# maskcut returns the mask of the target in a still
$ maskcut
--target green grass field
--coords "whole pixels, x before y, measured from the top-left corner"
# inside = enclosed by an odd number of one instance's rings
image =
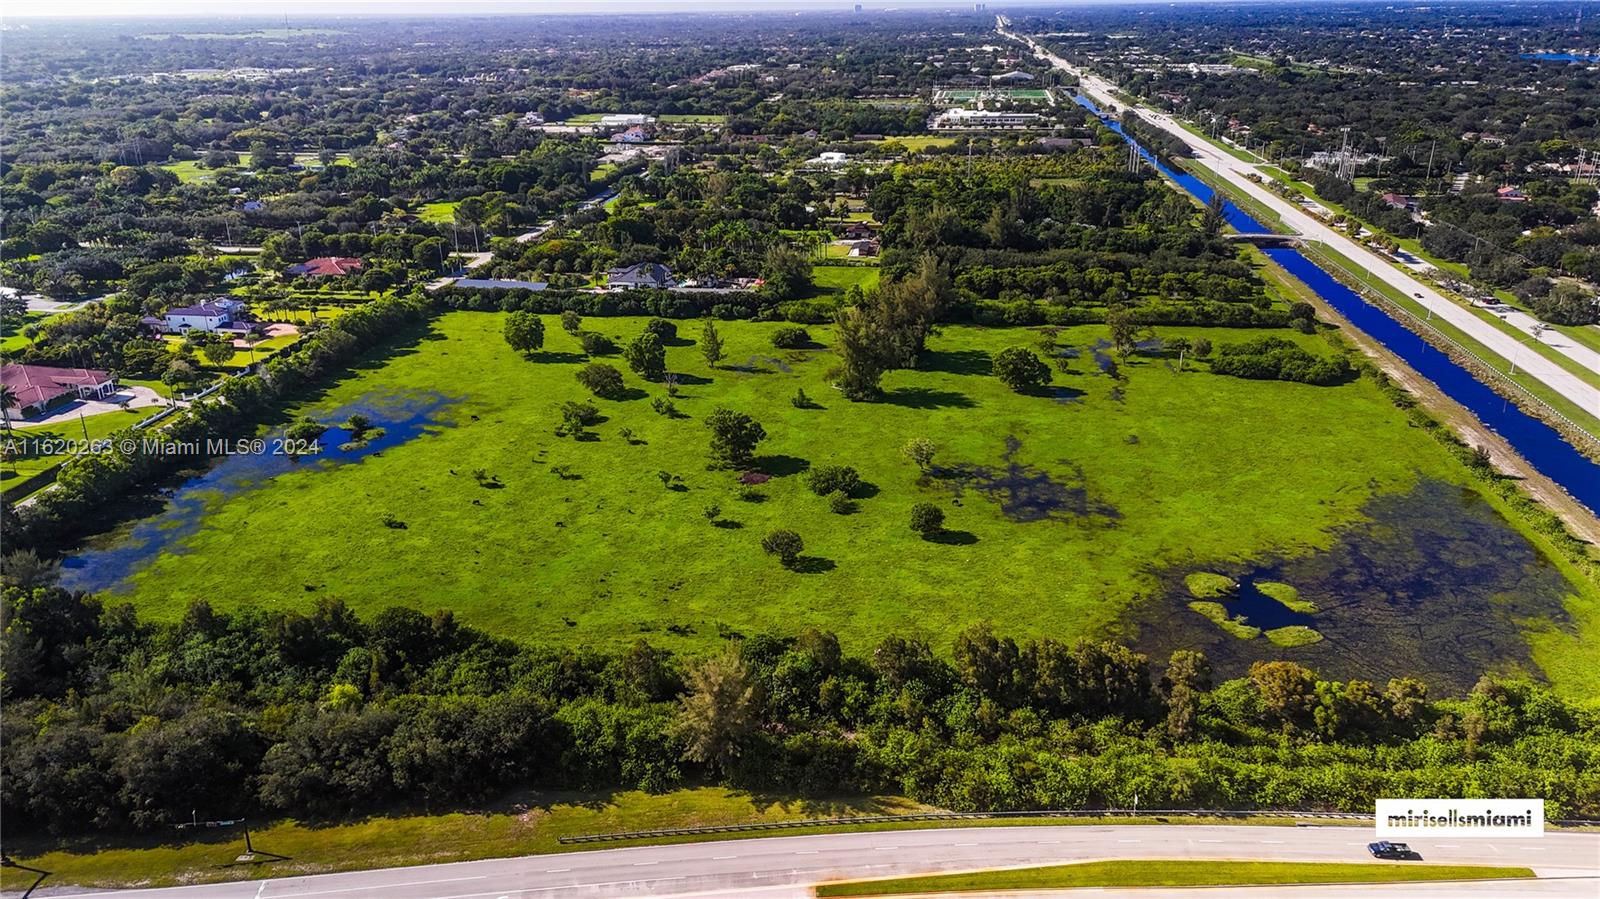
[[[454,211],[458,204],[458,201],[438,201],[423,204],[417,213],[419,219],[424,222],[439,223],[448,223],[454,221]]]
[[[1269,862],[1193,860],[1140,860],[1110,861],[973,873],[826,884],[817,887],[818,897],[865,897],[940,892],[972,892],[982,890],[1030,890],[1099,887],[1157,887],[1337,883],[1374,883],[1533,878],[1530,868],[1465,865],[1386,865],[1363,863]]]
[[[178,177],[180,182],[185,184],[209,182],[213,180],[218,173],[228,169],[211,169],[202,166],[198,160],[184,160],[165,164],[159,167],[172,172]]]
[[[812,282],[818,295],[841,295],[851,287],[859,285],[864,289],[875,288],[880,282],[881,274],[878,267],[870,265],[814,265],[812,271]]]
[[[897,147],[907,151],[920,151],[935,147],[946,147],[955,145],[956,138],[947,136],[927,135],[912,135],[889,138],[878,142],[880,146],[886,150],[891,150]]]
[[[677,648],[706,648],[728,633],[793,632],[808,625],[831,628],[857,648],[896,631],[924,634],[938,645],[982,615],[1010,633],[1061,637],[1111,632],[1129,602],[1158,587],[1153,572],[1174,564],[1192,568],[1330,545],[1330,527],[1351,521],[1374,492],[1407,491],[1423,476],[1469,483],[1465,470],[1364,380],[1328,389],[1172,371],[1160,360],[1135,361],[1122,388],[1082,359],[1055,383],[1080,395],[1059,400],[1014,394],[985,372],[990,354],[1037,339],[1033,331],[949,327],[933,339],[924,369],[887,374],[882,403],[850,404],[829,386],[830,352],[773,350],[766,338],[779,324],[725,323],[726,362],[752,370],[707,369],[695,346],[671,347],[668,366],[686,374],[676,421],[652,412],[648,398],[664,396],[662,387],[627,376],[636,398],[597,402],[606,418],[592,443],[554,437],[559,402],[587,398],[572,376],[580,363],[577,342],[548,317],[545,353],[527,361],[504,345],[499,314],[451,313],[438,319],[428,340],[366,363],[307,412],[326,415],[348,403],[385,393],[438,390],[457,398],[449,426],[351,466],[293,471],[260,488],[217,500],[197,531],[132,578],[130,598],[147,615],[171,621],[201,596],[221,607],[299,607],[319,595],[339,596],[364,613],[393,604],[452,609],[464,622],[537,642],[625,644],[642,635]],[[1020,443],[1011,460],[1073,482],[1116,514],[1018,523],[981,495],[924,483],[899,448],[913,436],[935,440],[942,464],[1005,465],[1008,437]],[[719,405],[748,411],[768,430],[759,465],[780,475],[762,487],[764,502],[742,501],[734,473],[707,470],[704,416]],[[853,514],[837,515],[794,474],[804,465],[852,464],[873,487]],[[779,526],[801,533],[809,562],[792,572],[761,553],[761,537]],[[949,540],[922,541],[907,526],[910,507],[924,500],[946,510]],[[624,342],[639,333],[643,319],[588,319],[588,327]],[[1099,328],[1064,331],[1063,342],[1082,346],[1102,336]],[[824,408],[797,409],[788,401],[799,387]],[[477,468],[500,479],[501,490],[478,486]],[[662,487],[661,471],[682,477],[681,491]],[[714,503],[725,526],[712,526],[703,511]],[[1209,329],[1213,342],[1249,335]],[[1302,465],[1304,459],[1338,459],[1336,465]],[[391,514],[407,528],[384,527]]]

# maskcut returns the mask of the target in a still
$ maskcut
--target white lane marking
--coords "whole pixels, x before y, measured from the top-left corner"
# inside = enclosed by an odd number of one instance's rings
[[[1225,840],[1215,839],[1201,839],[1197,842],[1204,843],[1223,843]]]
[[[573,869],[569,868],[559,868],[557,869],[546,869],[546,873],[562,873],[569,872]]]
[[[266,887],[267,882],[263,881],[259,887],[256,895],[256,899],[261,899]]]
[[[1262,843],[1267,844],[1282,844],[1286,842],[1281,840],[1263,840]]]
[[[977,842],[965,842],[963,843],[950,844],[957,847],[972,847],[982,845]]]
[[[736,859],[740,856],[734,855],[724,855],[722,856],[714,856],[712,860],[723,860]]]
[[[814,854],[818,854],[821,850],[795,850],[792,854],[801,855]]]
[[[651,866],[659,864],[659,860],[655,861],[651,861],[637,862],[631,864],[634,866]]]
[[[295,893],[294,896],[306,896],[327,895],[354,892],[367,892],[412,886],[459,882],[488,879],[488,875],[426,880],[391,883],[370,884],[365,886]]]
[[[1116,841],[1119,843],[1138,843],[1142,842],[1141,840],[1133,839],[1120,839]]]

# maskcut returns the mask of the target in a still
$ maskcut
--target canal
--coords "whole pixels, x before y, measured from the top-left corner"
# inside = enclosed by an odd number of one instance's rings
[[[1482,423],[1506,439],[1520,455],[1591,511],[1600,514],[1600,464],[1586,457],[1549,425],[1509,402],[1444,353],[1398,322],[1387,311],[1366,301],[1294,248],[1266,248],[1264,253],[1345,317],[1353,325],[1389,349],[1454,400],[1471,411]],[[1116,120],[1103,114],[1087,97],[1075,96],[1075,101],[1100,118],[1102,122],[1134,146],[1148,163],[1203,203],[1210,201],[1214,189],[1189,173],[1169,169],[1125,133]],[[1225,215],[1229,224],[1240,232],[1267,232],[1273,230],[1225,200]]]

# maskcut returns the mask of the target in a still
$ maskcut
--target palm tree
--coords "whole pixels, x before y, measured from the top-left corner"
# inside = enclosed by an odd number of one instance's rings
[[[17,396],[11,387],[4,385],[0,385],[0,410],[7,412],[18,407],[19,403]],[[9,415],[3,415],[5,429],[9,432],[13,426]]]

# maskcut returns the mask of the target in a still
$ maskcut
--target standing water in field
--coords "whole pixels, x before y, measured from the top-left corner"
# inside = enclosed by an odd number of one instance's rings
[[[1213,662],[1220,679],[1244,674],[1252,662],[1283,659],[1299,662],[1329,678],[1382,681],[1401,675],[1417,676],[1436,688],[1454,692],[1469,690],[1483,672],[1513,667],[1537,673],[1524,633],[1529,627],[1571,627],[1564,600],[1572,589],[1561,571],[1472,489],[1428,479],[1408,493],[1376,496],[1363,507],[1364,519],[1337,530],[1332,547],[1290,559],[1268,559],[1240,569],[1213,568],[1238,586],[1213,597],[1238,624],[1264,632],[1250,637],[1218,626],[1193,608],[1195,593],[1179,570],[1164,577],[1161,594],[1130,609],[1126,622],[1139,633],[1134,646],[1160,662],[1178,648],[1201,648]],[[1315,630],[1323,639],[1308,645],[1278,645],[1264,633],[1275,628],[1297,625]],[[1284,584],[1293,597],[1287,605],[1267,593]]]
[[[98,591],[114,589],[163,553],[181,552],[178,543],[197,531],[209,506],[256,487],[282,473],[348,464],[403,444],[445,424],[439,415],[452,401],[438,392],[372,395],[314,418],[329,425],[316,441],[318,453],[295,457],[284,451],[281,428],[265,438],[265,451],[220,456],[206,471],[181,482],[164,497],[164,511],[102,536],[62,560],[61,586],[75,590]],[[357,413],[368,418],[373,426],[364,442],[352,443],[352,432],[343,424]]]

